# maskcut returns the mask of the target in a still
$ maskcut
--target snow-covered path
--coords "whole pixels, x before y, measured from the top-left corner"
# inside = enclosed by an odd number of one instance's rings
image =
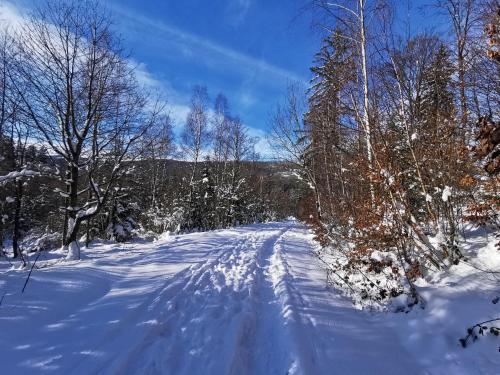
[[[171,237],[154,243],[137,243],[124,246],[102,245],[86,250],[87,258],[73,264],[58,265],[34,272],[26,294],[19,294],[26,275],[11,271],[3,273],[0,286],[7,293],[0,309],[0,366],[2,374],[247,374],[402,374],[423,373],[416,361],[400,344],[392,330],[380,329],[368,314],[354,310],[350,302],[326,289],[324,275],[311,252],[313,248],[312,237],[303,225],[293,221]]]

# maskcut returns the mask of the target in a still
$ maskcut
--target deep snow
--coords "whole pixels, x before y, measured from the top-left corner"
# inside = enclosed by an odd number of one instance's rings
[[[51,266],[34,271],[25,293],[20,293],[28,272],[13,269],[1,260],[0,294],[4,296],[0,308],[0,374],[336,374],[496,374],[500,368],[499,342],[490,337],[482,338],[465,350],[457,344],[467,325],[494,316],[499,309],[489,301],[499,289],[496,275],[485,275],[467,265],[461,265],[418,284],[428,304],[425,310],[415,309],[408,314],[372,313],[356,310],[350,301],[326,287],[325,275],[313,254],[317,249],[308,230],[295,220],[279,223],[261,224],[219,231],[164,237],[155,242],[137,242],[125,245],[97,244],[82,251],[84,260],[71,262],[39,261]],[[479,253],[476,261],[496,266],[489,260],[496,259],[493,246],[483,246],[489,242],[479,235],[468,242],[468,249]]]

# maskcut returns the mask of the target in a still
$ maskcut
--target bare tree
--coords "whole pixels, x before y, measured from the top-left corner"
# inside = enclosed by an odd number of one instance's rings
[[[175,149],[172,120],[168,115],[158,117],[158,122],[151,127],[146,133],[143,141],[144,147],[142,151],[142,158],[148,161],[147,167],[150,171],[149,176],[148,191],[146,194],[150,194],[149,205],[149,209],[156,209],[162,200],[161,195],[167,181],[165,181],[167,172],[166,167],[166,160],[174,154]]]
[[[248,130],[239,118],[235,117],[230,119],[228,133],[229,166],[227,173],[227,180],[225,184],[227,188],[223,185],[223,187],[227,194],[226,198],[227,202],[226,205],[228,208],[227,218],[231,218],[231,221],[225,224],[231,225],[235,225],[239,218],[242,208],[237,206],[241,204],[245,194],[245,177],[243,174],[243,162],[253,155],[255,140],[248,135]]]
[[[229,145],[230,123],[230,115],[228,101],[226,97],[222,94],[220,94],[216,97],[214,109],[214,115],[212,121],[213,154],[213,160],[215,163],[215,182],[219,187],[225,183],[225,177],[229,159]]]
[[[156,115],[156,110],[145,114],[146,98],[139,91],[134,75],[133,68],[124,58],[119,42],[112,32],[110,17],[95,1],[49,1],[35,12],[29,22],[24,25],[16,36],[17,45],[15,79],[15,91],[21,98],[21,109],[36,132],[36,136],[64,161],[66,168],[60,178],[67,188],[59,193],[65,198],[64,210],[67,220],[65,220],[63,245],[69,248],[68,259],[79,258],[77,236],[81,223],[97,215],[107,200],[114,185],[121,175],[123,163],[130,149]]]
[[[459,94],[461,114],[460,123],[463,132],[465,131],[469,120],[469,107],[467,95],[467,72],[471,67],[471,63],[473,60],[473,53],[472,42],[475,37],[474,30],[481,26],[480,10],[485,1],[482,0],[437,0],[437,6],[449,17],[452,27],[455,45],[455,53],[457,66]]]
[[[193,166],[191,176],[191,180],[195,177],[197,170],[197,163],[201,160],[203,151],[209,141],[209,123],[207,110],[208,102],[208,95],[206,87],[202,86],[196,86],[193,90],[191,101],[191,106],[181,137],[181,147],[187,159],[193,162]]]
[[[12,40],[9,35],[8,30],[4,29],[0,31],[0,138],[3,136],[6,124],[13,115],[13,102],[10,96],[9,74],[9,70],[11,67],[11,58]],[[1,143],[0,144],[0,158],[2,154]]]
[[[4,165],[0,170],[0,174],[8,173],[3,178],[3,185],[8,183],[15,186],[13,192],[15,197],[13,201],[14,206],[13,223],[13,255],[16,259],[20,254],[19,241],[20,233],[20,221],[24,179],[20,174],[24,164],[24,158],[28,137],[29,128],[20,119],[18,108],[19,106],[19,97],[12,91],[13,83],[11,75],[13,64],[13,41],[8,30],[4,28],[0,33],[0,161]],[[2,251],[4,226],[8,216],[8,211],[4,212],[9,204],[2,202],[0,214],[0,251]]]
[[[297,86],[290,85],[287,94],[284,104],[278,106],[276,111],[271,119],[271,132],[268,139],[278,158],[287,162],[300,170],[312,188],[315,196],[316,212],[317,217],[321,222],[322,214],[322,205],[314,167],[308,163],[306,154],[314,151],[310,148],[314,146],[310,143],[309,132],[303,120],[303,117],[306,111],[306,105],[304,95]]]
[[[6,140],[4,136],[4,132],[5,126],[12,113],[9,109],[8,86],[8,77],[9,61],[8,57],[9,39],[6,30],[1,30],[0,37],[0,162],[5,165],[5,154],[5,146]],[[0,198],[0,255],[3,254],[4,226],[4,222],[6,216],[4,212],[5,202]],[[0,168],[0,172],[9,172],[3,168]]]

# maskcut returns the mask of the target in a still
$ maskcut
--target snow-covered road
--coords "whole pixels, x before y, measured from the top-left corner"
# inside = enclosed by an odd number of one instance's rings
[[[391,329],[381,329],[369,314],[355,310],[350,302],[326,288],[325,276],[312,253],[314,246],[311,233],[296,220],[279,223],[261,224],[225,230],[169,237],[155,242],[136,243],[122,246],[101,244],[85,251],[85,259],[79,262],[59,264],[35,271],[25,294],[19,294],[26,274],[13,271],[2,271],[0,287],[6,293],[0,309],[0,373],[5,374],[250,374],[399,374],[425,373],[400,343]]]

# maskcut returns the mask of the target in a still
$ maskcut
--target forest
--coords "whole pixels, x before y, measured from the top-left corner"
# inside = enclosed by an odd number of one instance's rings
[[[228,99],[221,93],[212,102],[204,85],[193,87],[189,111],[179,138],[175,139],[167,105],[139,84],[134,68],[113,29],[111,13],[89,2],[47,2],[22,26],[2,31],[0,50],[1,73],[0,154],[1,193],[0,252],[8,238],[14,259],[23,259],[23,253],[54,247],[58,242],[68,250],[68,258],[79,258],[79,240],[86,244],[96,237],[126,242],[137,231],[157,233],[207,230],[295,216],[311,222],[322,245],[336,250],[324,255],[335,284],[365,298],[380,300],[406,292],[415,293],[411,282],[424,274],[459,262],[463,256],[456,243],[462,227],[467,223],[498,226],[498,173],[500,169],[498,117],[499,99],[499,5],[494,1],[438,0],[432,7],[445,20],[449,34],[401,30],[400,9],[386,1],[333,3],[316,0],[306,9],[314,14],[314,27],[326,30],[321,48],[314,57],[310,88],[304,89],[294,82],[271,117],[269,141],[277,155],[277,162],[259,161],[259,151],[242,120],[231,113]],[[380,276],[380,269],[391,270]],[[438,237],[437,244],[428,239]]]
[[[310,59],[308,82],[289,80],[280,98],[270,103],[267,124],[252,124],[239,114],[241,100],[211,91],[203,81],[190,86],[189,109],[179,125],[167,97],[144,84],[138,63],[115,27],[120,20],[104,2],[91,0],[43,0],[20,22],[0,24],[0,321],[13,341],[20,324],[29,320],[24,336],[36,331],[43,340],[30,349],[39,354],[39,362],[7,361],[12,371],[54,367],[84,373],[259,374],[264,373],[325,374],[333,363],[349,373],[368,373],[398,373],[410,367],[419,373],[496,373],[489,345],[463,357],[457,353],[485,334],[492,339],[500,334],[498,311],[500,260],[500,7],[498,0],[427,0],[418,1],[364,0],[304,0],[297,15],[311,20],[310,30],[321,46]],[[88,331],[90,349],[52,332],[68,329]],[[243,56],[209,43],[210,48],[243,65]],[[0,348],[21,357],[24,344],[4,342]],[[166,29],[187,44],[200,41],[192,35]],[[277,74],[282,72],[253,57],[248,60]],[[66,298],[73,298],[75,313],[61,307]],[[258,125],[266,128],[265,140],[253,136]],[[365,361],[358,361],[357,345],[364,350]],[[382,311],[402,314],[361,316]],[[271,157],[261,147],[264,140],[273,153]],[[67,349],[50,344],[71,341]],[[96,321],[93,327],[80,321]],[[53,350],[57,356],[45,358]]]
[[[280,219],[295,214],[296,210],[291,202],[297,201],[303,189],[283,174],[288,169],[284,163],[260,162],[254,140],[238,116],[231,114],[227,97],[219,93],[212,104],[205,86],[193,87],[190,109],[179,137],[175,139],[168,107],[156,94],[141,86],[136,77],[136,67],[126,57],[118,36],[111,28],[113,18],[102,8],[88,1],[50,2],[38,9],[29,22],[14,30],[2,29],[1,54],[0,175],[1,191],[0,252],[6,239],[11,243],[11,258],[25,261],[22,253],[53,248],[59,242],[68,252],[68,259],[79,258],[79,241],[86,244],[96,238],[126,241],[137,231],[156,233],[214,229],[248,223]]]
[[[30,21],[15,31],[3,30],[1,44],[1,74],[0,153],[2,158],[0,239],[11,238],[14,259],[22,255],[22,237],[32,229],[53,245],[56,238],[75,256],[80,236],[87,242],[96,237],[127,241],[135,228],[160,233],[164,231],[206,230],[300,215],[287,201],[303,205],[300,214],[314,224],[321,242],[342,249],[331,270],[341,284],[351,270],[380,268],[380,263],[391,262],[391,257],[366,265],[374,251],[394,253],[395,271],[389,287],[372,291],[383,297],[398,291],[401,275],[409,283],[427,270],[439,269],[462,258],[455,241],[464,222],[497,225],[499,155],[495,148],[499,141],[498,118],[499,97],[498,6],[497,2],[440,0],[434,5],[447,21],[451,39],[426,31],[417,35],[398,31],[396,8],[387,3],[352,2],[352,6],[319,1],[312,4],[317,24],[329,31],[313,61],[311,86],[305,92],[292,83],[285,99],[272,116],[270,140],[282,163],[260,163],[254,140],[241,120],[230,112],[228,99],[220,93],[211,104],[206,86],[193,87],[190,109],[179,140],[175,140],[167,107],[138,84],[135,72],[112,29],[110,14],[85,2],[48,2]],[[276,170],[297,172],[313,191],[276,184]],[[428,236],[440,236],[439,246],[431,245]]]
[[[500,6],[497,1],[453,0],[437,0],[426,10],[443,20],[445,31],[439,33],[430,31],[411,32],[411,21],[400,14],[401,10],[387,2],[350,1],[344,2],[314,1],[313,6],[318,26],[328,31],[310,69],[314,76],[306,93],[292,86],[286,99],[274,115],[271,139],[279,145],[282,157],[299,169],[312,190],[309,205],[314,207],[314,215],[307,219],[315,229],[318,240],[326,249],[321,256],[328,269],[332,283],[358,299],[378,302],[405,293],[413,297],[412,305],[422,302],[413,284],[416,279],[467,260],[460,250],[459,241],[465,237],[464,228],[471,226],[488,227],[498,234],[500,152],[498,146],[500,140],[499,115],[500,83],[499,29]]]

